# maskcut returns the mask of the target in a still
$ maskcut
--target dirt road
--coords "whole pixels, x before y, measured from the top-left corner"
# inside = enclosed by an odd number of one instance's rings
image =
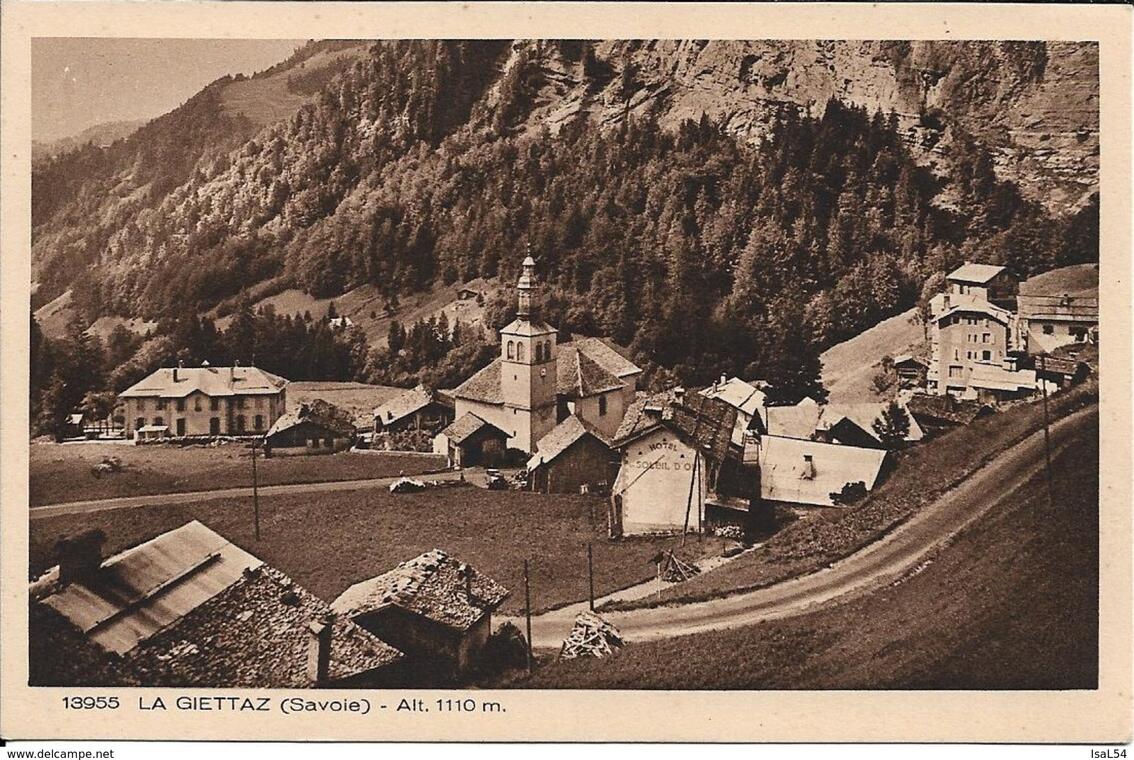
[[[916,568],[936,548],[1006,498],[1044,467],[1044,438],[1041,430],[992,460],[972,476],[879,541],[821,571],[784,582],[763,589],[699,603],[603,614],[618,627],[626,641],[643,641],[757,623],[766,620],[790,616],[848,595],[862,593],[898,580]],[[533,617],[532,624],[533,646],[540,648],[558,648],[583,605],[574,605]],[[1096,405],[1059,420],[1050,430],[1053,453],[1068,445],[1071,433],[1098,412]],[[522,628],[523,620],[511,620]]]
[[[80,514],[109,510],[242,497],[251,497],[253,492],[251,486],[200,491],[159,494],[70,502],[29,508],[30,519],[35,520],[59,515]],[[398,476],[355,480],[263,486],[258,489],[259,495],[265,497],[278,495],[346,491],[387,486],[400,478]],[[411,476],[415,479],[445,481],[458,479],[462,473],[453,471],[427,475]]]

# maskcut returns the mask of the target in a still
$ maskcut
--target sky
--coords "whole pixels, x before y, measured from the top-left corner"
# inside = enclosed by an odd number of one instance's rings
[[[75,135],[88,127],[108,122],[152,118],[172,110],[211,82],[226,74],[253,74],[288,57],[303,40],[142,39],[78,38],[35,38],[32,43],[32,139],[42,142]]]

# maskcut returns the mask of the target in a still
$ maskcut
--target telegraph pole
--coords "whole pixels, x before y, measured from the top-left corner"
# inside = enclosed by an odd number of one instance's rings
[[[257,542],[261,539],[259,514],[258,493],[258,485],[256,461],[256,440],[252,442],[251,454],[252,470],[254,513],[254,520],[255,538]]]
[[[589,580],[589,608],[592,613],[595,609],[595,603],[593,567],[593,553],[592,544],[588,541],[587,548],[588,578]]]
[[[524,571],[524,582],[525,610],[527,641],[526,654],[526,661],[527,671],[530,676],[532,670],[532,662],[533,658],[532,649],[531,604],[530,597],[529,563],[526,558],[523,565]]]
[[[1049,414],[1046,372],[1046,354],[1042,353],[1039,355],[1041,372],[1045,377],[1041,378],[1041,388],[1043,400],[1044,435],[1046,476],[1047,491],[1049,506],[1053,505],[1053,497],[1052,490],[1053,486],[1051,460],[1051,454],[1049,424]]]

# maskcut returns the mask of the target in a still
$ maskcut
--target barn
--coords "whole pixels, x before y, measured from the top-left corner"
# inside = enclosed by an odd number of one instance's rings
[[[350,414],[328,403],[316,400],[302,406],[295,412],[286,413],[277,420],[265,436],[267,450],[282,453],[330,453],[348,448],[354,440],[355,426]]]
[[[590,492],[605,492],[617,471],[617,456],[608,443],[593,429],[576,416],[570,415],[537,443],[537,452],[527,462],[531,490],[542,493],[577,493],[583,490]]]
[[[508,433],[472,413],[466,413],[439,433],[433,440],[433,452],[447,456],[450,467],[494,466],[504,463],[507,448]]]

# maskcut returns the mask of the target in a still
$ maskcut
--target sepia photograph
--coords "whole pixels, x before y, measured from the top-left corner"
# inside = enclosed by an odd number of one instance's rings
[[[1130,269],[1101,255],[1100,41],[1093,39],[587,37],[558,36],[394,38],[35,36],[30,39],[27,282],[27,574],[5,605],[26,594],[25,683],[69,702],[129,688],[131,710],[169,689],[304,696],[306,689],[342,690],[396,707],[416,690],[443,690],[427,701],[435,712],[504,713],[535,692],[1089,692],[1101,689],[1100,366],[1125,368],[1130,336],[1100,324],[1100,292]],[[1109,404],[1129,401],[1128,376],[1110,382]]]

